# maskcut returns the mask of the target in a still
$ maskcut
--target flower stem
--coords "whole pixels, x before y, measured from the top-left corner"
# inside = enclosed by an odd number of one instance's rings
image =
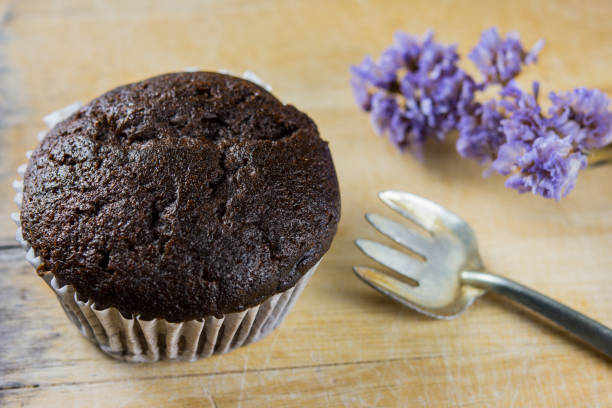
[[[592,150],[587,153],[588,167],[596,167],[612,162],[612,145],[608,145],[600,149]]]

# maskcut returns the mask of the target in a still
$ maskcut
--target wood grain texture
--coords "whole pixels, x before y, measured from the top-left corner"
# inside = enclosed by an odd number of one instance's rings
[[[585,170],[569,197],[558,203],[506,190],[500,177],[481,179],[479,166],[456,156],[452,141],[428,150],[425,165],[401,155],[372,131],[367,117],[355,109],[348,83],[348,66],[368,54],[378,54],[398,28],[417,34],[433,28],[442,42],[456,42],[464,55],[483,29],[493,25],[520,32],[528,45],[543,37],[547,42],[538,65],[527,69],[521,83],[540,78],[545,92],[577,86],[597,87],[612,95],[609,67],[612,60],[612,4],[608,1],[516,1],[512,2],[382,1],[107,1],[103,2],[30,0],[16,2],[0,1],[0,111],[2,115],[0,134],[0,406],[186,407],[339,406],[607,407],[612,405],[612,365],[580,344],[510,304],[486,295],[461,317],[451,321],[434,321],[411,312],[370,290],[352,276],[350,265],[369,262],[352,246],[354,238],[379,238],[362,218],[366,210],[390,214],[377,200],[376,191],[391,188],[408,190],[440,202],[468,220],[478,235],[484,263],[493,271],[533,286],[612,327],[612,166]],[[338,172],[343,202],[342,220],[332,248],[285,323],[265,340],[226,355],[193,363],[125,364],[108,359],[77,333],[44,283],[36,276],[14,244],[14,228],[7,215],[15,210],[10,185],[26,151],[36,146],[36,133],[44,128],[40,117],[75,100],[87,101],[114,86],[194,65],[206,69],[252,70],[273,85],[277,97],[309,112],[330,144]]]

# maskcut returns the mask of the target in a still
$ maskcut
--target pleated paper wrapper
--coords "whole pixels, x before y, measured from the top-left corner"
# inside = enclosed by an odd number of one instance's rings
[[[280,325],[318,266],[320,260],[290,289],[272,296],[258,305],[240,312],[227,314],[220,317],[210,316],[178,323],[172,323],[162,319],[143,320],[138,315],[127,319],[114,307],[98,309],[91,300],[86,301],[80,300],[72,285],[61,286],[52,272],[43,272],[42,277],[56,295],[66,314],[84,336],[97,345],[104,352],[116,359],[131,362],[153,362],[161,360],[184,360],[191,361],[217,354],[225,353],[242,346],[258,341]],[[26,258],[37,270],[43,262],[28,242],[22,236],[19,213],[13,213],[12,217],[17,225],[16,238],[26,252]],[[80,108],[80,103],[75,103],[47,116],[43,119],[49,128],[70,115]],[[15,202],[21,209],[23,182],[19,180],[13,183],[16,193]],[[25,164],[18,168],[19,175],[23,178],[26,168]],[[43,139],[46,132],[40,132],[39,141]]]

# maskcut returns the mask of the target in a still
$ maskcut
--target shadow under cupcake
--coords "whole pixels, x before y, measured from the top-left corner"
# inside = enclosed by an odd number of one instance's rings
[[[164,359],[192,360],[226,352],[261,339],[281,323],[331,244],[340,216],[339,188],[330,152],[312,119],[292,106],[283,104],[258,85],[229,75],[207,72],[186,72],[163,75],[111,90],[73,113],[51,128],[31,155],[28,165],[20,168],[24,181],[15,183],[20,212],[13,217],[18,225],[17,237],[40,276],[47,282],[80,332],[113,358],[136,362],[151,362]]]

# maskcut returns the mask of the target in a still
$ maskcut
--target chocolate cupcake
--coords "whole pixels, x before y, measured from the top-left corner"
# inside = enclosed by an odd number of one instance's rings
[[[292,106],[283,104],[261,87],[247,80],[213,72],[183,72],[163,75],[116,88],[85,105],[52,128],[31,155],[17,199],[21,208],[18,235],[37,271],[53,288],[66,312],[82,333],[114,358],[131,361],[155,361],[161,359],[195,359],[227,351],[260,339],[280,324],[331,243],[340,217],[339,189],[330,152],[312,119]]]

